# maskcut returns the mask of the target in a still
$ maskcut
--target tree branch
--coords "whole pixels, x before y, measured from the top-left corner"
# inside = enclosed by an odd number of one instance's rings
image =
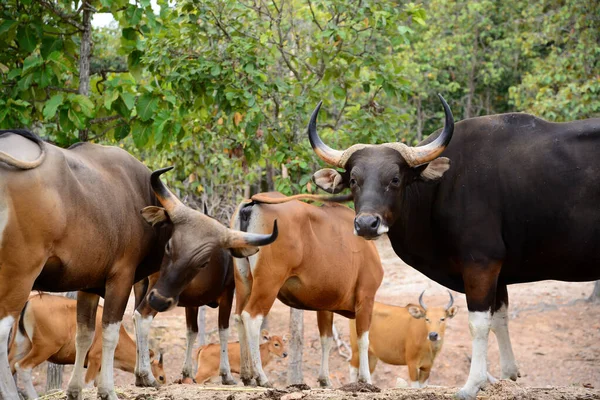
[[[78,30],[83,31],[85,26],[81,24],[74,18],[77,14],[69,14],[61,10],[59,6],[50,1],[46,0],[39,0],[40,4],[45,8],[52,12],[63,20],[76,27]]]
[[[319,23],[317,19],[312,6],[312,2],[309,0],[307,0],[313,20],[317,26],[322,32],[323,30],[323,29],[321,25]]]

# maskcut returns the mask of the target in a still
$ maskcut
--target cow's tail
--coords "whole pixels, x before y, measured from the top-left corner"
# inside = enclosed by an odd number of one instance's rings
[[[260,193],[262,194],[257,194],[251,197],[252,203],[275,204],[279,204],[284,203],[295,200],[303,200],[319,202],[334,202],[338,203],[352,201],[353,197],[352,194],[338,195],[323,195],[301,194],[285,197],[271,197],[268,195]]]
[[[46,156],[46,151],[45,144],[38,136],[31,132],[26,130],[14,129],[16,130],[0,130],[0,136],[10,133],[18,135],[30,140],[37,144],[40,148],[41,153],[36,160],[30,161],[25,161],[14,158],[13,156],[0,150],[0,161],[17,168],[26,170],[35,168],[42,164]]]

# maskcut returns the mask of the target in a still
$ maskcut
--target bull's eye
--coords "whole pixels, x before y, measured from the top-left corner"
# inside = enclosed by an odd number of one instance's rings
[[[390,181],[391,185],[395,186],[399,186],[400,182],[400,178],[399,177],[395,177]]]
[[[349,182],[350,183],[350,187],[355,187],[357,183],[357,180],[355,178],[351,178]]]

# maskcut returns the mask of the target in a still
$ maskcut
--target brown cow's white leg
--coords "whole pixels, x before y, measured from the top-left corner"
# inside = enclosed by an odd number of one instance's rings
[[[158,387],[159,385],[152,373],[151,368],[148,341],[150,328],[153,318],[152,313],[144,317],[137,309],[134,313],[134,326],[136,337],[137,354],[135,370],[134,369],[136,386],[149,387]]]
[[[492,315],[491,328],[495,335],[496,336],[500,353],[500,361],[502,373],[502,379],[510,379],[514,381],[520,376],[518,368],[516,364],[512,347],[509,335],[507,306],[504,304]]]
[[[15,365],[16,370],[18,379],[22,383],[21,387],[23,388],[28,399],[35,399],[39,397],[36,391],[32,382],[32,378],[31,374],[32,370],[31,368],[20,368],[18,361]]]
[[[332,385],[329,376],[329,357],[333,341],[333,336],[321,336],[320,338],[322,354],[320,369],[318,379],[318,381],[321,387],[331,387]]]
[[[121,321],[103,326],[102,335],[102,355],[101,370],[99,375],[98,392],[99,397],[103,400],[119,400],[114,390],[114,382],[113,378],[114,372],[114,353],[118,342],[121,323]]]
[[[264,387],[271,387],[267,377],[262,367],[259,347],[260,329],[264,316],[259,314],[253,317],[246,311],[243,311],[241,315],[245,331],[250,355],[250,359],[253,372],[253,377],[255,377],[258,385]]]
[[[489,333],[491,328],[492,318],[491,311],[469,311],[469,327],[472,338],[472,358],[469,376],[466,383],[462,389],[458,392],[457,397],[461,399],[475,399],[477,394],[480,389],[487,381],[487,352]]]
[[[358,376],[358,368],[355,367],[351,365],[349,365],[349,378],[351,383],[357,382]]]
[[[15,319],[13,316],[6,316],[0,319],[0,398],[5,399],[19,399],[16,385],[11,373],[8,358],[8,344],[11,328],[13,326]]]
[[[370,374],[369,365],[369,358],[368,354],[369,346],[369,332],[365,330],[358,339],[359,361],[358,382],[367,383],[372,383]]]
[[[182,371],[182,378],[190,378],[195,375],[194,371],[193,352],[193,348],[198,335],[198,333],[188,328],[186,334],[186,346],[185,357],[183,366]]]
[[[219,328],[220,352],[220,374],[223,384],[228,385],[237,384],[232,375],[229,360],[228,350],[229,328]]]

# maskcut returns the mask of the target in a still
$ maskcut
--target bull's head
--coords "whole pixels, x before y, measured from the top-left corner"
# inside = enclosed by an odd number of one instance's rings
[[[413,317],[419,319],[424,318],[427,331],[427,337],[432,342],[441,344],[444,337],[447,320],[453,318],[458,311],[458,307],[453,305],[454,300],[450,291],[448,291],[450,298],[450,300],[446,307],[434,307],[428,308],[423,300],[424,290],[419,297],[419,306],[409,304],[407,307],[409,314]]]
[[[313,178],[318,187],[330,193],[337,193],[346,188],[352,191],[356,211],[355,224],[355,234],[369,239],[373,239],[388,231],[400,214],[401,199],[408,186],[418,181],[433,181],[441,178],[450,166],[450,160],[444,157],[439,157],[450,141],[454,130],[454,120],[450,109],[443,97],[439,94],[445,113],[445,122],[443,131],[436,139],[423,146],[413,147],[397,142],[378,145],[356,144],[344,151],[335,150],[325,145],[317,134],[316,123],[321,103],[318,104],[311,117],[308,129],[309,138],[313,149],[322,160],[333,166],[345,169],[343,174],[334,169],[328,168],[317,171]]]
[[[202,213],[185,206],[176,196],[172,194],[160,180],[160,175],[173,167],[170,167],[155,171],[151,174],[151,186],[162,207],[150,206],[143,209],[142,214],[148,223],[153,225],[166,223],[172,225],[172,234],[166,245],[159,278],[155,286],[148,294],[148,301],[151,307],[158,311],[164,311],[176,305],[180,294],[201,268],[207,265],[211,256],[223,248],[229,249],[234,254],[252,255],[258,251],[257,246],[263,246],[272,243],[278,236],[277,224],[275,220],[272,234],[256,234],[237,231],[227,228],[217,221]]]

